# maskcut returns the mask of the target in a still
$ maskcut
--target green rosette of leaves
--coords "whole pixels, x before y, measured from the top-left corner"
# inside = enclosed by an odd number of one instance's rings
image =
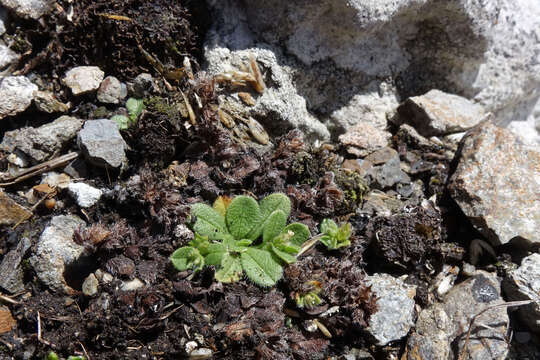
[[[257,285],[266,287],[275,285],[283,274],[283,266],[295,262],[302,245],[311,235],[307,226],[300,223],[286,224],[291,211],[291,204],[288,197],[281,193],[275,193],[266,197],[259,202],[248,196],[238,196],[231,200],[226,197],[219,197],[212,207],[203,203],[194,204],[191,208],[191,216],[195,218],[193,226],[195,236],[188,246],[177,249],[171,256],[171,260],[176,269],[181,271],[192,269],[196,271],[201,269],[206,265],[212,265],[216,267],[215,279],[225,283],[238,281],[245,275]]]

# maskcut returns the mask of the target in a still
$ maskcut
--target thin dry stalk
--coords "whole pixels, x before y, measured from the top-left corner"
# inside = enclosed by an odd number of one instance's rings
[[[470,339],[471,332],[475,321],[477,318],[486,312],[493,309],[504,308],[527,305],[533,302],[533,300],[525,300],[523,301],[516,301],[499,304],[488,307],[481,311],[471,318],[468,329],[465,341],[463,346],[458,357],[458,360],[464,360],[465,356]]]

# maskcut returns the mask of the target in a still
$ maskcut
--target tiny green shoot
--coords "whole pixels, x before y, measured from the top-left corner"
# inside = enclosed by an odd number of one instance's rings
[[[345,223],[338,227],[338,226],[333,220],[329,219],[325,219],[321,222],[320,229],[322,235],[320,241],[330,250],[335,250],[347,246],[351,245],[350,238],[352,231],[350,223]]]

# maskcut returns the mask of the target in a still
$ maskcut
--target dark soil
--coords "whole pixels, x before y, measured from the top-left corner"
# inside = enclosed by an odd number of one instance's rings
[[[38,73],[48,88],[62,95],[59,78],[74,65],[94,65],[126,82],[145,71],[158,77],[161,89],[146,101],[146,110],[134,127],[122,133],[128,145],[129,168],[117,175],[91,168],[88,180],[109,190],[94,208],[83,212],[63,193],[58,198],[66,203],[63,210],[37,209],[33,219],[15,228],[0,227],[0,261],[22,236],[32,239],[33,247],[52,215],[75,213],[87,221],[88,227],[77,232],[75,240],[87,248],[82,259],[68,268],[64,278],[79,293],[70,297],[53,292],[39,283],[26,257],[24,261],[26,292],[13,297],[18,302],[9,306],[17,324],[14,331],[0,336],[0,359],[42,359],[52,350],[64,357],[78,353],[93,359],[175,359],[188,357],[185,343],[194,339],[213,351],[215,359],[321,359],[345,353],[349,348],[370,348],[370,340],[363,331],[371,314],[377,309],[377,299],[365,283],[366,274],[385,271],[398,276],[406,272],[417,281],[419,303],[427,303],[427,286],[432,275],[421,265],[426,263],[438,270],[444,263],[460,261],[466,252],[461,243],[449,243],[455,233],[474,234],[454,205],[445,199],[443,190],[451,160],[437,155],[434,149],[419,149],[398,136],[394,146],[404,158],[407,152],[413,152],[430,165],[415,176],[425,183],[425,197],[438,193],[440,211],[411,204],[412,211],[389,218],[367,218],[354,215],[367,189],[363,179],[341,167],[345,149],[329,147],[315,148],[305,143],[301,133],[294,130],[272,140],[270,148],[237,140],[220,124],[216,112],[215,83],[201,76],[190,82],[169,80],[173,89],[169,91],[160,72],[139,49],[144,49],[169,69],[181,68],[184,56],[189,56],[196,71],[202,55],[202,42],[211,20],[203,1],[82,0],[73,2],[78,16],[69,22],[65,16],[70,3],[58,0],[59,8],[42,22],[20,22],[20,28],[8,30],[26,50],[18,68],[21,74]],[[190,240],[178,232],[178,226],[189,222],[189,205],[198,202],[211,202],[219,195],[249,194],[259,199],[272,192],[284,192],[292,199],[291,221],[303,222],[315,233],[321,220],[327,217],[353,224],[352,245],[339,251],[329,251],[319,244],[285,269],[285,275],[275,288],[263,289],[244,280],[231,284],[216,283],[211,266],[195,274],[173,270],[169,260],[170,253]],[[185,128],[183,114],[162,104],[178,100],[178,89],[201,98],[204,107],[197,109],[197,125]],[[82,280],[97,269],[109,272],[116,280],[100,285],[98,294],[90,298],[80,293]],[[296,307],[295,296],[308,292],[312,281],[321,284],[321,304],[310,311]],[[90,98],[81,97],[73,112],[82,118],[98,117],[96,111],[110,114],[114,110],[95,106]],[[306,331],[305,322],[334,307],[340,307],[336,316],[319,318],[333,336]],[[120,282],[136,278],[143,280],[147,286],[135,291],[120,291]],[[371,351],[381,359],[400,352],[402,343]],[[39,183],[33,179],[8,189],[12,193]],[[132,19],[120,21],[108,18],[107,14],[121,15]],[[12,120],[1,131],[21,126]],[[0,153],[0,166],[5,170],[6,162]],[[40,116],[34,124],[52,120]],[[21,118],[38,112],[31,108]],[[38,340],[38,322],[42,329]]]

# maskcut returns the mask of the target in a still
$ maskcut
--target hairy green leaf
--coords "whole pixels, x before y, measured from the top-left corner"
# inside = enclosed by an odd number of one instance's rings
[[[309,229],[305,224],[297,223],[293,223],[285,226],[284,232],[290,231],[294,233],[290,239],[290,243],[299,247],[301,247],[304,242],[308,240],[311,236]]]
[[[224,255],[228,252],[227,248],[224,244],[220,243],[213,243],[208,246],[208,253],[205,257],[205,264],[208,265],[212,265],[217,266],[221,264]]]
[[[170,259],[173,264],[175,268],[181,271],[187,270],[191,268],[198,270],[204,266],[204,259],[197,249],[189,246],[177,249],[171,256]]]
[[[285,262],[285,263],[290,264],[294,263],[296,260],[296,256],[284,251],[280,250],[277,246],[273,245],[271,245],[272,252],[280,259]]]
[[[283,211],[278,209],[272,212],[268,217],[264,224],[263,231],[263,242],[267,242],[270,241],[281,233],[284,229],[286,225],[287,217]]]
[[[226,254],[223,258],[221,262],[221,268],[215,273],[215,277],[218,281],[226,283],[234,282],[239,280],[242,274],[242,265],[240,260],[238,256],[234,255]]]
[[[241,258],[242,266],[248,278],[258,285],[263,286],[273,286],[282,276],[283,270],[280,264],[275,260],[270,252],[253,248],[249,248],[241,254]]]
[[[130,120],[134,123],[140,114],[141,114],[144,107],[143,99],[141,99],[129,98],[126,102],[126,107],[128,111]]]
[[[115,115],[110,118],[110,119],[116,123],[119,130],[123,130],[128,129],[131,123],[130,119],[127,116],[123,115]]]
[[[220,239],[220,235],[226,232],[226,228],[224,218],[216,210],[209,206],[205,204],[201,203],[196,203],[191,206],[191,215],[197,217],[196,222],[193,228],[195,232],[199,233],[201,235],[210,237],[208,239],[216,240]]]
[[[261,216],[259,206],[253,198],[246,196],[236,196],[227,209],[225,220],[230,234],[236,239],[244,239],[249,232],[259,223]]]
[[[279,193],[275,193],[270,195],[269,195],[260,201],[261,217],[258,225],[252,229],[252,231],[246,236],[249,238],[254,240],[258,238],[261,234],[263,230],[265,224],[268,218],[273,212],[277,210],[281,210],[285,215],[286,220],[290,214],[291,210],[291,203],[289,198],[285,194]]]

